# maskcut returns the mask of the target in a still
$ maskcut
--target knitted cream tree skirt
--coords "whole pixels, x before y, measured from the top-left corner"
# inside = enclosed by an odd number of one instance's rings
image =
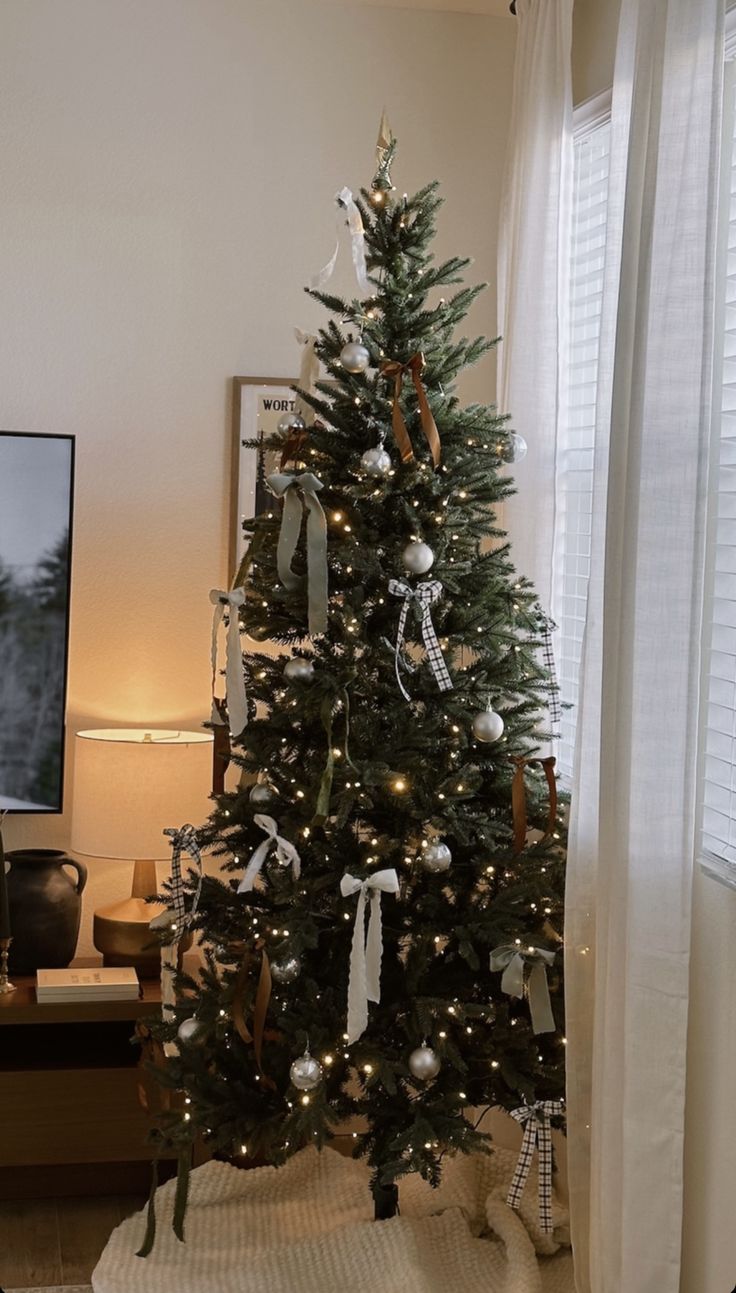
[[[171,1229],[174,1181],[162,1186],[157,1193],[158,1232],[154,1251],[146,1260],[135,1256],[146,1226],[143,1212],[127,1220],[114,1232],[93,1275],[93,1293],[574,1293],[572,1267],[567,1240],[567,1215],[555,1199],[553,1210],[554,1236],[543,1236],[537,1225],[536,1177],[532,1171],[519,1214],[508,1207],[505,1200],[516,1156],[501,1148],[488,1157],[459,1158],[446,1162],[442,1186],[434,1191],[416,1176],[403,1179],[400,1185],[401,1215],[385,1222],[373,1222],[367,1167],[333,1152],[305,1149],[283,1167],[244,1171],[213,1161],[193,1171],[184,1245],[175,1238]]]

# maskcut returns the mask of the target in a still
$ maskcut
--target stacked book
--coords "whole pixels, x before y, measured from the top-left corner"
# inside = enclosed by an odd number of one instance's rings
[[[136,971],[131,967],[117,968],[61,969],[37,970],[37,1002],[106,1001],[122,1001],[137,1000],[140,995],[140,987]]]

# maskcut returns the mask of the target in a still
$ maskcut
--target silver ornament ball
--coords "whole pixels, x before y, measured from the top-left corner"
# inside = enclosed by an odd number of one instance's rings
[[[322,1079],[322,1066],[307,1052],[291,1064],[290,1074],[291,1082],[299,1091],[310,1091],[317,1087]]]
[[[411,573],[419,575],[427,573],[433,565],[434,559],[434,552],[425,542],[415,541],[408,544],[402,554],[402,560],[404,565]]]
[[[425,1044],[417,1048],[410,1054],[408,1063],[411,1073],[417,1080],[426,1081],[436,1077],[440,1070],[441,1062],[436,1052],[430,1047]]]
[[[301,970],[301,963],[298,957],[292,956],[280,961],[273,961],[270,966],[272,977],[277,983],[286,984],[293,982],[298,976]]]
[[[385,477],[391,469],[391,457],[382,447],[378,446],[368,450],[362,455],[361,462],[361,466],[368,476],[376,478]]]
[[[370,353],[362,342],[350,341],[343,348],[340,354],[340,362],[347,371],[353,374],[365,372],[370,365]]]
[[[308,683],[312,681],[314,676],[314,666],[312,661],[296,657],[288,661],[284,669],[284,677],[290,681],[297,682]]]
[[[273,797],[273,791],[271,787],[264,783],[256,783],[251,788],[249,792],[249,801],[257,805],[264,805],[270,803]]]
[[[288,434],[294,432],[298,432],[306,429],[306,424],[303,418],[298,414],[292,412],[288,412],[281,417],[278,423],[278,431],[283,434]]]
[[[510,432],[508,438],[507,443],[502,452],[501,457],[503,462],[508,464],[521,462],[526,457],[528,450],[528,445],[524,437],[520,434],[516,432]]]
[[[504,731],[504,721],[500,714],[492,710],[478,712],[474,717],[472,723],[472,730],[476,739],[482,742],[491,743],[500,739]]]
[[[182,1021],[177,1030],[177,1035],[180,1041],[187,1044],[195,1044],[203,1040],[203,1027],[201,1022],[193,1016]]]
[[[421,862],[424,869],[433,873],[440,873],[448,870],[451,864],[452,858],[451,850],[442,840],[436,840],[429,843],[426,849],[422,850]]]

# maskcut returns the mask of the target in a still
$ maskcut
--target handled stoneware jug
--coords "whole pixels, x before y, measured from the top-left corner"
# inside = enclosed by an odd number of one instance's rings
[[[12,939],[9,956],[9,973],[16,976],[34,974],[38,968],[62,968],[68,966],[75,954],[81,917],[81,896],[87,880],[87,868],[58,849],[22,849],[8,852],[5,859],[9,864],[7,886]],[[76,884],[67,873],[65,867],[76,870]]]

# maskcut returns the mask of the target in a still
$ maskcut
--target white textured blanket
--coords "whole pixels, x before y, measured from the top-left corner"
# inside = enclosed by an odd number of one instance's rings
[[[400,1185],[401,1216],[375,1223],[366,1167],[333,1151],[305,1149],[283,1167],[244,1171],[213,1161],[193,1171],[184,1245],[170,1230],[175,1183],[166,1183],[157,1193],[158,1232],[154,1251],[146,1260],[135,1256],[145,1229],[144,1213],[129,1218],[114,1232],[92,1278],[95,1293],[287,1293],[573,1293],[572,1263],[567,1245],[567,1214],[554,1200],[555,1236],[543,1236],[536,1223],[536,1177],[532,1171],[520,1214],[504,1203],[516,1156],[500,1148],[490,1156],[459,1157],[446,1163],[441,1187],[434,1191],[418,1177],[403,1178]]]

